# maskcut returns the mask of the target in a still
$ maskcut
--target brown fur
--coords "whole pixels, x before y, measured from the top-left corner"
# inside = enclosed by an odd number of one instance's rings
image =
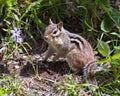
[[[77,46],[71,50],[67,55],[67,63],[68,61],[69,65],[72,65],[70,66],[74,68],[72,68],[74,72],[75,71],[79,71],[80,69],[84,69],[84,68],[86,65],[87,64],[92,61],[94,60],[94,56],[92,52],[92,51],[91,49],[91,53],[89,47],[92,48],[89,46],[85,47],[84,45],[84,48],[81,50],[80,51],[78,47],[77,49]]]

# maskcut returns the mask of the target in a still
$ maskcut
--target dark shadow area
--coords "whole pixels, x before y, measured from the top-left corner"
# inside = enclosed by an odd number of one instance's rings
[[[6,64],[0,64],[0,76],[2,76],[2,74],[9,74],[10,73],[8,69],[5,65]]]
[[[41,73],[47,72],[47,73],[52,75],[53,74],[59,73],[61,75],[66,74],[71,71],[70,70],[70,69],[66,62],[64,61],[49,62],[45,61],[47,62],[43,62],[41,61],[37,63],[34,62],[34,67],[31,63],[27,62],[27,64],[22,67],[20,72],[20,76],[23,76],[28,77],[32,75],[35,75],[35,69],[37,71],[38,69],[38,74],[43,74]]]

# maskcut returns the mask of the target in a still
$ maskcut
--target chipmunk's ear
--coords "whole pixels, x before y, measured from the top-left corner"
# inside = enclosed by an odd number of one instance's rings
[[[49,20],[49,24],[54,24],[50,18]]]
[[[61,31],[61,30],[63,26],[63,22],[61,21],[57,24],[57,28]]]

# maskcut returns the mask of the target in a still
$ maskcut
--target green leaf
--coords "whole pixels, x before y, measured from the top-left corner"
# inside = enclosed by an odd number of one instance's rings
[[[120,53],[118,54],[116,54],[110,57],[111,58],[103,59],[98,61],[97,64],[100,64],[109,62],[114,61],[115,63],[115,60],[120,59]]]
[[[101,23],[101,30],[105,32],[110,32],[112,29],[113,24],[112,20],[108,17],[104,19],[103,19]]]
[[[106,12],[110,6],[110,5],[107,0],[97,0],[100,4],[101,8],[102,7]]]
[[[0,96],[4,96],[8,94],[6,94],[7,92],[4,88],[0,87]]]
[[[109,8],[109,15],[111,18],[115,23],[118,28],[120,28],[120,11],[119,13],[116,9],[112,8]]]
[[[120,53],[120,46],[114,46],[114,54],[116,54]]]
[[[20,20],[18,16],[15,14],[14,15],[15,18],[18,22]]]
[[[101,55],[105,57],[109,55],[110,51],[110,47],[109,46],[106,42],[99,40],[98,39],[98,44],[97,48],[98,46],[98,51]]]
[[[120,54],[116,54],[112,56],[111,59],[114,60],[120,59]]]
[[[100,60],[96,63],[99,64],[110,62],[111,59],[109,58],[105,59],[107,58]]]
[[[6,6],[11,7],[12,5],[13,4],[9,1],[11,0],[7,0],[6,2]]]
[[[105,10],[111,19],[113,20],[117,27],[120,33],[120,12],[110,6],[110,4],[106,1],[108,0],[98,0],[98,2],[99,2],[101,7]]]
[[[116,36],[119,38],[120,38],[120,34],[119,34],[115,32],[111,32],[113,33],[109,33]]]

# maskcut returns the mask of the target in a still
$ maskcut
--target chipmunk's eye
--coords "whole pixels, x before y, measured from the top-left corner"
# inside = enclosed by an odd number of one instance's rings
[[[58,33],[57,32],[57,30],[52,33],[54,34]]]

